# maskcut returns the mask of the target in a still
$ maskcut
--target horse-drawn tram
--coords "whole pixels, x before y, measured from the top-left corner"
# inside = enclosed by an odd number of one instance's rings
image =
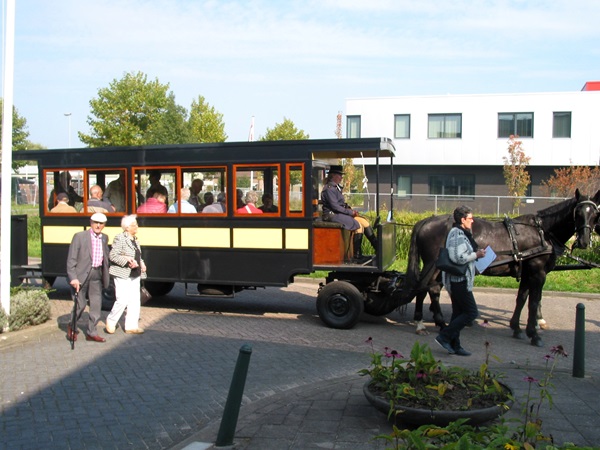
[[[297,275],[328,271],[325,285],[320,288],[317,298],[319,316],[329,327],[350,328],[356,324],[362,311],[380,315],[390,313],[397,305],[401,274],[387,270],[396,258],[395,224],[391,221],[394,147],[391,140],[383,138],[253,142],[21,151],[13,153],[15,159],[38,162],[40,181],[40,209],[42,249],[41,274],[51,284],[57,277],[65,276],[68,247],[74,234],[89,227],[91,212],[104,212],[109,219],[104,231],[109,237],[109,244],[120,231],[121,216],[137,213],[140,226],[138,234],[148,269],[147,289],[155,296],[167,295],[177,281],[185,284],[186,295],[233,297],[239,291],[269,286],[287,286]],[[357,261],[352,254],[352,233],[335,223],[322,220],[319,199],[328,167],[344,158],[373,158],[376,222],[377,246],[369,257]],[[171,213],[142,206],[159,191],[165,193],[167,206],[186,198],[186,188],[190,188],[197,205],[195,213],[186,213],[182,205]],[[249,191],[257,192],[262,213],[250,215],[242,200]],[[93,186],[99,186],[115,210],[87,196]],[[59,196],[66,193],[74,210],[63,212],[52,211]],[[380,219],[380,187],[388,181],[390,188],[386,195],[387,216]]]

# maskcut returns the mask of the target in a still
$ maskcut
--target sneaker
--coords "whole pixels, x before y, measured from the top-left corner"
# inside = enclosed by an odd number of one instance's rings
[[[128,334],[142,334],[144,333],[144,329],[138,328],[136,329],[126,330],[125,333]]]
[[[440,335],[439,335],[435,338],[435,342],[443,348],[450,354],[454,354],[456,352],[455,351],[452,347],[449,342],[448,342]]]
[[[459,348],[455,350],[455,354],[461,356],[470,356],[472,353],[468,351],[461,347],[459,347]]]

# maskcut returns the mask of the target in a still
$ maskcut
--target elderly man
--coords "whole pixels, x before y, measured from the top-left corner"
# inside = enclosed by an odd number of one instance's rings
[[[77,211],[73,206],[69,205],[69,196],[65,193],[61,193],[57,195],[57,205],[50,210],[50,212],[57,213],[76,213]]]
[[[88,212],[115,212],[115,207],[109,202],[103,200],[103,191],[100,185],[95,185],[90,188],[90,198],[87,203],[88,207]]]
[[[376,251],[378,247],[377,239],[367,219],[359,216],[358,212],[354,210],[346,203],[341,190],[341,186],[343,175],[343,170],[342,166],[331,166],[328,172],[325,186],[321,194],[321,198],[323,206],[323,220],[330,221],[342,224],[345,229],[355,231],[353,241],[354,259],[360,261],[362,254],[361,248],[363,233],[371,243]]]
[[[86,329],[86,341],[105,342],[105,339],[97,334],[97,324],[101,316],[102,296],[102,288],[108,288],[110,279],[109,270],[109,259],[108,236],[102,232],[107,221],[107,217],[101,213],[94,213],[90,219],[90,228],[75,234],[69,247],[67,259],[67,276],[73,292],[78,293],[76,309],[76,321],[80,320],[89,299],[89,317]],[[71,328],[70,323],[67,328],[67,339],[76,340],[78,331]]]

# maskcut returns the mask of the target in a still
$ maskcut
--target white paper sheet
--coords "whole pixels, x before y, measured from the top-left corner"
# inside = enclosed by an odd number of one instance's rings
[[[485,250],[486,252],[485,256],[476,260],[475,265],[479,273],[483,273],[488,267],[496,258],[496,255],[492,248],[488,245]]]

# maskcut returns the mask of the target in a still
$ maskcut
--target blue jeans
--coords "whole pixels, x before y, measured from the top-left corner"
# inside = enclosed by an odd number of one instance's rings
[[[467,280],[459,282],[451,282],[451,292],[452,314],[450,322],[440,333],[443,339],[450,343],[454,349],[460,348],[460,331],[468,324],[477,318],[478,314],[477,306],[472,292],[467,289]]]

